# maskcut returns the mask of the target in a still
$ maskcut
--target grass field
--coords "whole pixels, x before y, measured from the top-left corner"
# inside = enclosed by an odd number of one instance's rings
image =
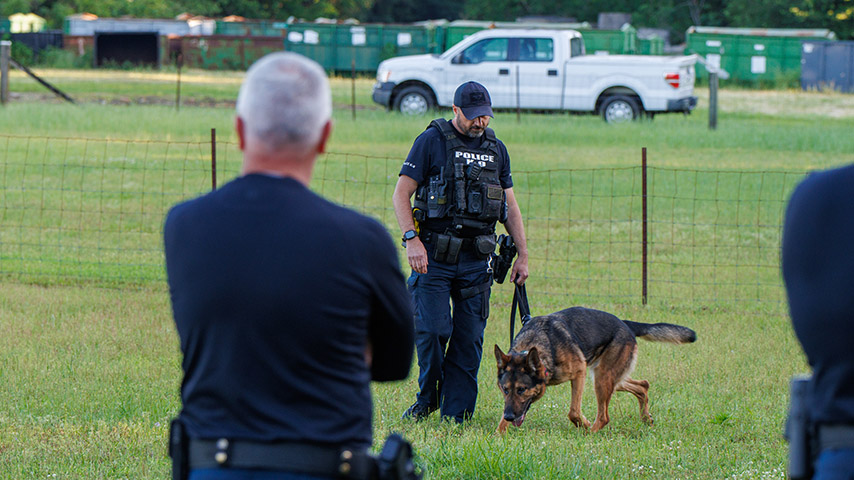
[[[682,346],[642,343],[635,377],[649,380],[654,427],[641,424],[633,396],[617,393],[612,403],[612,424],[596,435],[574,429],[567,419],[570,386],[553,387],[531,411],[524,425],[499,438],[493,435],[502,408],[496,383],[492,344],[507,346],[508,286],[497,286],[485,338],[477,413],[465,428],[441,423],[436,417],[415,426],[398,419],[416,393],[415,373],[403,382],[375,385],[375,437],[378,443],[389,431],[402,431],[415,445],[419,463],[431,479],[550,479],[565,478],[756,479],[785,478],[786,445],[781,435],[787,405],[789,377],[808,368],[791,330],[777,275],[773,270],[764,274],[778,286],[758,302],[697,299],[698,285],[676,281],[646,306],[606,290],[585,304],[637,321],[678,323],[697,330],[698,343]],[[124,288],[101,288],[96,281],[21,282],[12,277],[0,281],[0,478],[134,479],[167,478],[169,465],[165,450],[168,421],[179,410],[180,355],[165,286],[158,278],[159,215],[144,216],[146,232],[132,248],[147,249],[154,279]],[[550,222],[561,208],[530,192],[588,191],[601,200],[584,205],[594,218],[607,201],[606,214],[622,207],[596,193],[611,170],[637,167],[642,147],[647,147],[663,211],[679,226],[683,216],[699,222],[712,206],[696,200],[723,170],[746,180],[724,183],[723,197],[762,199],[762,188],[752,180],[774,178],[775,202],[758,223],[769,224],[748,241],[774,260],[778,245],[779,203],[800,173],[854,161],[853,96],[808,92],[764,92],[723,89],[718,130],[707,129],[707,91],[699,91],[701,107],[690,116],[660,116],[653,121],[615,127],[589,116],[523,114],[519,123],[514,112],[499,112],[492,124],[509,149],[532,245],[540,259],[532,263],[531,296],[534,313],[545,313],[579,301],[574,293],[537,295],[552,286],[536,275],[552,274],[544,259],[557,258],[551,241],[569,235]],[[35,141],[29,137],[108,139],[161,142],[207,142],[214,127],[229,166],[221,181],[234,174],[239,157],[232,142],[233,102],[242,75],[231,73],[184,72],[181,93],[186,103],[177,111],[173,105],[175,84],[172,72],[52,71],[39,72],[80,101],[76,106],[53,100],[40,86],[16,73],[10,87],[15,96],[0,117],[0,136],[10,136],[0,154],[4,182],[15,185],[19,174],[51,177],[55,165],[45,151],[65,140]],[[333,79],[336,127],[328,156],[319,163],[314,187],[330,197],[349,203],[360,166],[381,159],[378,188],[362,194],[395,233],[384,200],[414,137],[426,126],[426,118],[409,119],[386,113],[370,103],[370,79],[356,81],[356,120],[351,117],[349,79]],[[659,241],[673,279],[690,264],[698,265],[695,276],[706,276],[700,265],[714,264],[718,254],[698,247],[685,257],[676,249],[685,239]],[[714,224],[743,223],[738,210],[722,206],[714,210]],[[608,263],[622,251],[611,244],[606,250],[589,250],[611,272],[622,267]],[[696,175],[694,192],[669,191],[685,176]],[[589,419],[596,414],[592,388],[586,390],[583,409]],[[332,181],[349,158],[356,167],[343,182]],[[22,173],[12,165],[30,161],[40,166]],[[173,191],[185,196],[205,188],[201,184]],[[62,222],[64,217],[42,216],[33,222]],[[620,239],[623,222],[607,226]],[[107,152],[104,158],[122,159],[132,154]],[[592,266],[586,277],[595,279],[604,272]],[[619,178],[604,193],[621,190]],[[3,199],[10,204],[13,191],[3,191]],[[43,205],[56,200],[42,193]],[[590,225],[587,235],[603,234]],[[593,280],[594,291],[607,288]],[[684,234],[671,227],[672,237]]]

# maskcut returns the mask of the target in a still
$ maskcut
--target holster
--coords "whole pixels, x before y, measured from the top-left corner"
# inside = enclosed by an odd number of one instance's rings
[[[399,434],[395,433],[391,433],[387,438],[379,455],[376,459],[377,465],[377,475],[379,480],[420,480],[423,476],[416,471],[413,461],[413,450],[411,444],[407,441]]]
[[[813,463],[817,454],[815,443],[814,427],[810,420],[808,412],[809,407],[808,392],[810,377],[806,376],[795,376],[791,381],[791,391],[789,415],[786,422],[784,435],[788,441],[790,449],[788,466],[790,479],[797,480],[805,480],[813,477]]]
[[[172,480],[186,480],[189,475],[189,456],[188,452],[189,440],[184,426],[178,417],[170,422],[168,453],[172,460]]]

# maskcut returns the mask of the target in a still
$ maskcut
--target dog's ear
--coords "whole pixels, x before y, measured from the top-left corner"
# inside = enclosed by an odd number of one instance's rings
[[[494,349],[496,359],[499,369],[503,368],[507,364],[509,360],[509,356],[504,354],[504,353],[496,343]]]
[[[536,347],[531,347],[528,352],[527,357],[527,361],[529,369],[534,372],[538,372],[542,366],[542,363],[537,350]]]

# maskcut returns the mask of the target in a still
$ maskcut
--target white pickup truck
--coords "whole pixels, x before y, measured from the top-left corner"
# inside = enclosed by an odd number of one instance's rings
[[[557,110],[601,114],[608,123],[616,123],[667,112],[689,113],[697,104],[697,97],[693,95],[696,56],[586,55],[581,33],[572,30],[510,29],[492,29],[478,32],[467,37],[440,55],[416,55],[391,58],[380,63],[372,95],[374,102],[405,114],[422,114],[437,106],[451,107],[456,87],[467,81],[479,81],[490,91],[494,109]]]

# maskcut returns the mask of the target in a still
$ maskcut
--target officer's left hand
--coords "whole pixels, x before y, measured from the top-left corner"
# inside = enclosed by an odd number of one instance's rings
[[[528,265],[528,261],[527,256],[519,256],[514,263],[512,268],[510,277],[510,281],[518,285],[523,285],[526,281],[529,275]]]

